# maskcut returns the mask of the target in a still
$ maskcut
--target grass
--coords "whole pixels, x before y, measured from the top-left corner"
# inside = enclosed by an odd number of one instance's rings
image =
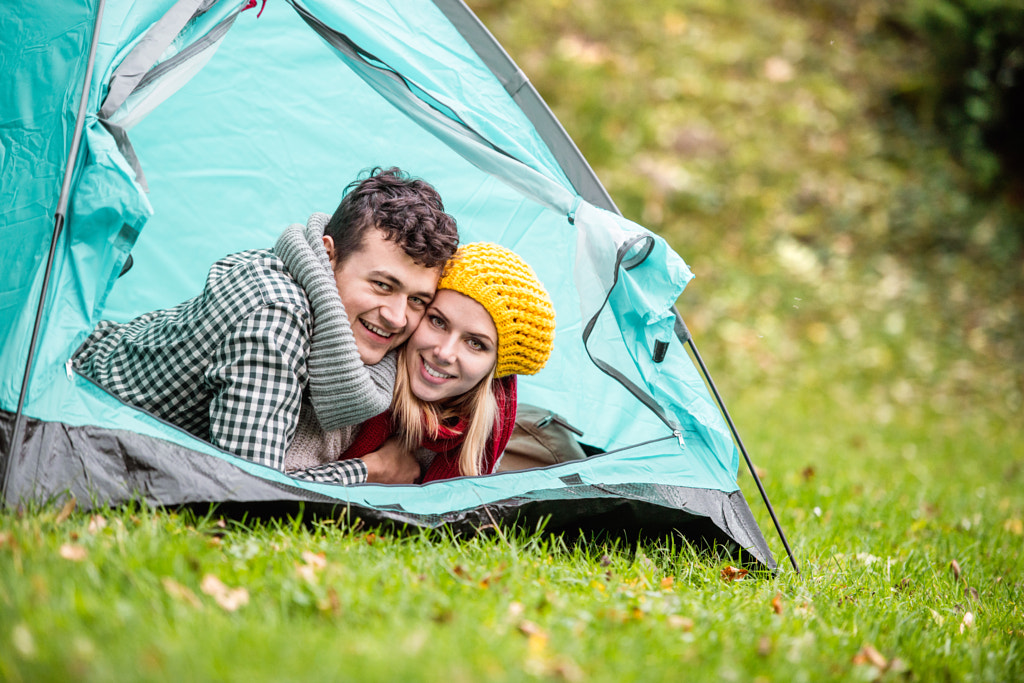
[[[803,570],[792,572],[748,473],[739,482],[783,570],[776,576],[728,580],[728,561],[697,554],[676,538],[639,546],[570,544],[523,530],[456,541],[441,532],[398,534],[329,523],[221,523],[218,517],[136,508],[67,514],[56,507],[0,515],[0,681],[78,680],[499,680],[1024,681],[1024,439],[1020,417],[1024,401],[1020,213],[1006,197],[978,197],[939,139],[889,105],[888,93],[919,72],[925,56],[885,33],[886,4],[783,1],[773,3],[479,0],[471,2],[552,106],[627,215],[665,236],[697,272],[679,304],[757,465]]]

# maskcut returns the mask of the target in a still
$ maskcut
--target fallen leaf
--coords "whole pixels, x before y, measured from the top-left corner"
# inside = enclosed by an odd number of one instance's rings
[[[249,595],[247,590],[243,587],[231,589],[213,574],[206,574],[201,581],[200,588],[203,593],[210,596],[226,611],[235,611],[249,602]]]
[[[939,626],[943,626],[945,618],[940,614],[936,610],[929,608],[933,621]]]
[[[203,605],[193,591],[169,577],[163,577],[161,582],[165,590],[171,597],[185,602],[195,609],[202,609]]]
[[[961,573],[961,569],[959,563],[955,559],[951,561],[950,566],[954,576],[954,580],[957,581],[960,579]]]
[[[85,560],[88,555],[87,549],[83,546],[71,544],[64,544],[60,547],[59,554],[65,559],[77,562]]]
[[[31,631],[27,625],[23,623],[19,623],[12,631],[11,636],[12,642],[16,650],[23,658],[30,659],[34,658],[37,652],[35,641]]]
[[[55,518],[55,523],[60,524],[67,520],[75,509],[77,502],[76,498],[73,495],[64,505]]]
[[[964,614],[962,622],[959,628],[959,632],[962,634],[968,629],[972,628],[974,624],[975,620],[974,614],[969,611]]]
[[[340,599],[334,587],[329,587],[325,599],[318,602],[318,608],[323,612],[330,612],[332,615],[337,616],[341,614],[341,604]]]
[[[888,662],[882,654],[870,644],[865,644],[855,656],[853,660],[854,664],[869,664],[883,671],[887,668]]]
[[[688,632],[693,630],[694,626],[694,622],[691,618],[678,615],[669,615],[667,618],[667,622],[670,627],[679,629]]]
[[[974,601],[978,601],[980,598],[979,594],[976,588],[969,586],[964,589],[965,597]]]
[[[748,570],[742,568],[738,568],[728,565],[721,571],[721,578],[726,581],[742,580],[749,572]]]
[[[813,479],[816,473],[816,469],[812,466],[807,466],[802,470],[801,475],[805,482],[807,482]]]
[[[664,590],[671,590],[674,585],[674,577],[669,576],[663,578],[660,583],[660,587]]]
[[[778,56],[767,59],[764,65],[764,74],[768,81],[775,83],[781,83],[790,81],[794,78],[795,72],[794,68],[789,61]]]
[[[305,564],[312,566],[317,569],[324,569],[327,565],[326,557],[324,553],[314,553],[310,551],[303,551],[301,557]]]
[[[771,604],[774,614],[781,615],[783,611],[782,598],[781,593],[777,593],[773,598]]]
[[[524,619],[518,623],[518,630],[525,635],[529,636],[540,635],[544,634],[543,630],[534,622]]]
[[[106,519],[100,515],[94,515],[90,518],[87,530],[91,534],[95,534],[104,529],[107,525]]]
[[[295,564],[295,571],[297,576],[302,579],[311,584],[316,583],[317,569],[309,564],[304,564],[297,562]]]

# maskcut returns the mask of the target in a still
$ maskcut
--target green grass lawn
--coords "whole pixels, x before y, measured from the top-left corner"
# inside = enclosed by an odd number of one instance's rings
[[[782,570],[775,576],[734,576],[732,560],[698,555],[677,537],[639,546],[568,543],[541,533],[504,531],[456,541],[442,532],[398,534],[337,523],[224,523],[218,517],[137,508],[86,513],[53,507],[0,514],[0,680],[427,680],[451,682],[489,680],[1024,681],[1024,396],[1020,246],[1007,236],[1020,214],[1000,198],[979,198],[935,136],[888,107],[886,93],[914,74],[923,56],[884,35],[884,2],[864,2],[845,12],[828,2],[592,2],[479,0],[471,3],[546,97],[627,216],[664,235],[697,273],[679,305],[737,423],[802,567],[792,571],[749,473],[738,479]]]

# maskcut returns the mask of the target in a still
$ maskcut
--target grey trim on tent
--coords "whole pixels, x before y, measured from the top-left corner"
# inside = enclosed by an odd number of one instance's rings
[[[131,94],[144,87],[204,51],[215,47],[233,25],[243,8],[239,7],[210,30],[205,36],[191,44],[174,56],[158,64],[156,62],[189,22],[207,12],[219,0],[179,0],[145,35],[116,69],[110,79],[107,93],[97,117],[114,139],[118,149],[128,162],[135,174],[137,183],[148,193],[148,187],[142,167],[124,127],[110,120]]]
[[[179,0],[148,30],[114,71],[109,81],[107,94],[100,108],[98,116],[106,120],[115,113],[186,25],[196,16],[208,9],[209,3],[204,6],[204,0]]]
[[[414,93],[412,84],[399,72],[382,60],[363,49],[346,35],[325,24],[306,9],[292,0],[288,0],[300,17],[331,46],[347,57],[361,64],[383,79],[378,81],[377,85],[397,86],[389,88],[393,93],[410,93],[412,97],[406,100],[428,108],[441,116],[433,116],[435,120],[469,138],[475,142],[511,159],[515,157],[499,147],[450,111],[446,112],[441,111],[438,104],[425,100]]]
[[[614,202],[568,133],[526,76],[490,32],[462,0],[434,0],[435,6],[444,14],[500,82],[533,124],[538,133],[547,145],[578,194],[595,206],[620,214]]]
[[[777,565],[740,490],[732,492],[645,483],[586,484],[576,476],[561,477],[561,486],[441,514],[415,514],[396,504],[376,506],[355,505],[302,488],[260,478],[224,459],[131,431],[87,426],[79,427],[29,418],[22,449],[10,455],[21,462],[12,475],[7,503],[12,506],[25,501],[42,502],[74,495],[81,510],[140,501],[159,507],[208,506],[213,502],[226,514],[255,516],[304,513],[335,518],[353,514],[368,523],[431,528],[446,526],[461,534],[472,534],[497,521],[559,533],[630,534],[647,537],[682,536],[695,545],[714,545],[774,572]],[[0,450],[9,448],[14,415],[0,410]],[[484,476],[497,477],[515,475],[510,472]],[[33,455],[33,467],[26,462],[28,452]]]
[[[612,378],[626,389],[660,419],[672,432],[675,437],[682,443],[682,427],[669,417],[653,397],[634,383],[615,367],[593,355],[587,343],[619,280],[620,269],[628,270],[637,266],[651,253],[652,236],[641,234],[619,246],[613,268],[613,279],[601,305],[584,327],[581,335],[585,351],[593,364],[604,373]],[[637,244],[644,246],[637,255],[627,260],[626,257]]]

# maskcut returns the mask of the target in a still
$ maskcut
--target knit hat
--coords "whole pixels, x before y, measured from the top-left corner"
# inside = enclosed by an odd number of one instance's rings
[[[528,264],[514,252],[498,244],[479,242],[461,246],[448,263],[437,287],[462,293],[483,305],[492,318],[498,334],[497,364],[494,377],[502,377],[513,374],[535,375],[544,365],[552,352],[555,330],[555,312],[548,293]]]

